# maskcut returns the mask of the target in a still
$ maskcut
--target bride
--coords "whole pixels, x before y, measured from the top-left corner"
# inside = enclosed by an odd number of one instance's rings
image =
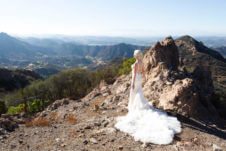
[[[142,62],[142,52],[139,50],[135,50],[134,55],[136,62],[132,66],[132,78],[130,91],[128,107],[128,111],[127,115],[117,117],[115,127],[123,132],[127,133],[133,137],[136,141],[140,141],[144,143],[144,144],[148,143],[161,144],[170,144],[173,140],[174,134],[181,132],[181,124],[176,117],[172,117],[161,111],[153,107],[143,95],[142,84],[142,75],[145,81],[144,70]]]

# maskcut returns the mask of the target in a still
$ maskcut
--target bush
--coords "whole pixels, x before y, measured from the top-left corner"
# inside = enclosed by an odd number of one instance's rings
[[[5,103],[6,102],[0,101],[0,114],[2,114],[6,112],[6,108]]]
[[[24,104],[20,104],[17,106],[10,106],[8,109],[7,114],[12,114],[10,115],[17,114],[18,114],[24,111],[25,109],[25,105]]]
[[[131,65],[136,61],[135,58],[128,58],[130,59],[125,59],[122,64],[123,65],[120,65],[118,73],[119,75],[128,74],[131,72]]]

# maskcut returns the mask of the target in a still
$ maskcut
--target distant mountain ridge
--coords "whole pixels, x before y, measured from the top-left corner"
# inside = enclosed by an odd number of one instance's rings
[[[215,49],[219,52],[226,58],[226,46],[220,46],[222,47],[213,48]]]
[[[34,46],[30,44],[23,41],[17,39],[5,33],[0,33],[0,58],[9,58],[14,60],[19,59],[34,59],[34,57],[39,57],[41,54],[46,53],[48,54],[46,48],[42,47]]]
[[[146,48],[143,46],[139,46],[123,43],[112,45],[87,45],[74,42],[70,42],[66,40],[56,39],[44,39],[30,38],[26,40],[22,38],[16,38],[9,35],[5,33],[0,33],[0,67],[9,68],[21,68],[30,70],[35,71],[44,77],[47,77],[63,69],[75,67],[79,67],[91,69],[95,69],[115,59],[120,59],[132,57],[134,49],[140,49],[144,50]]]
[[[180,37],[176,39],[177,43],[179,43],[179,41],[183,41],[182,42],[180,45],[180,47],[183,47],[183,42],[186,42],[187,46],[191,48],[187,49],[189,50],[194,54],[198,52],[207,54],[215,58],[216,59],[220,60],[224,62],[226,62],[226,59],[218,52],[217,51],[207,47],[201,42],[199,42],[195,39],[190,36],[186,35],[181,37]]]
[[[114,45],[85,45],[73,42],[65,42],[58,40],[59,41],[49,39],[43,40],[37,40],[36,38],[37,45],[35,45],[34,40],[29,43],[13,37],[5,33],[0,33],[0,57],[5,58],[22,58],[20,59],[27,58],[31,57],[33,60],[35,56],[41,57],[42,55],[57,56],[55,55],[64,56],[72,56],[70,55],[81,57],[89,56],[94,57],[100,58],[105,60],[114,59],[120,57],[132,57],[133,51],[135,49],[143,49],[146,47],[122,43],[121,43]]]

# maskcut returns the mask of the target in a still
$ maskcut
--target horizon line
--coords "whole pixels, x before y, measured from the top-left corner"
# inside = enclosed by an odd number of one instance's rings
[[[55,33],[51,33],[39,34],[35,33],[25,34],[14,33],[8,32],[0,31],[0,33],[6,33],[8,35],[19,37],[30,38],[28,37],[45,38],[58,37],[56,36],[63,37],[103,37],[120,38],[155,38],[170,37],[168,36],[175,37],[180,37],[188,35],[192,37],[226,37],[226,35],[222,34],[223,35],[215,34],[206,34],[208,35],[197,34],[197,35],[185,33],[183,34],[174,34],[156,35],[149,35],[151,36],[145,35],[122,35],[100,34],[69,34]]]

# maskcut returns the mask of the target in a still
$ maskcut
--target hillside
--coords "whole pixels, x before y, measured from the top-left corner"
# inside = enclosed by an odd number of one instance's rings
[[[23,88],[28,85],[33,81],[42,78],[39,75],[34,72],[27,70],[12,70],[4,69],[0,68],[0,93],[4,93],[18,89]]]
[[[214,88],[216,94],[216,98],[214,99],[214,103],[223,116],[225,117],[226,113],[224,109],[226,106],[226,59],[224,59],[222,55],[216,51],[205,46],[200,42],[197,41],[193,38],[188,36],[184,36],[175,40],[176,44],[177,45],[179,49],[179,53],[181,58],[182,64],[189,72],[193,71],[197,65],[199,65],[203,66],[209,70],[211,71],[211,76],[213,80]]]
[[[197,67],[195,71],[191,75],[180,69],[179,58],[179,50],[174,41],[170,36],[162,41],[157,43],[145,53],[143,61],[144,62],[147,79],[143,86],[144,94],[157,109],[167,111],[169,115],[177,116],[182,123],[182,133],[176,135],[173,142],[167,145],[160,145],[148,144],[142,147],[142,143],[134,141],[134,139],[128,135],[117,130],[114,126],[116,117],[127,113],[127,108],[130,86],[131,74],[118,77],[113,84],[108,84],[103,81],[97,86],[87,95],[80,99],[72,99],[66,98],[57,100],[43,111],[36,114],[34,117],[28,118],[22,113],[19,115],[12,117],[8,115],[2,115],[0,119],[0,123],[3,129],[0,144],[3,150],[84,150],[147,150],[161,151],[168,150],[189,150],[196,151],[217,150],[222,150],[226,148],[226,129],[225,125],[226,121],[220,118],[216,109],[212,104],[211,99],[214,94],[214,87],[213,87],[210,73],[202,67]]]
[[[122,43],[118,43],[113,45],[87,45],[75,42],[67,41],[56,39],[39,39],[31,38],[28,40],[21,38],[16,38],[5,33],[0,33],[0,67],[9,68],[18,68],[27,69],[35,71],[44,77],[47,77],[61,70],[76,67],[82,67],[90,69],[95,69],[115,59],[120,59],[132,57],[134,49],[144,49],[144,46],[140,46]]]
[[[9,58],[13,60],[22,60],[26,59],[30,60],[33,59],[37,59],[37,58],[42,56],[45,52],[45,54],[48,53],[46,48],[34,46],[29,44],[29,43],[24,42],[13,37],[8,35],[9,34],[4,33],[0,33],[0,58]]]

